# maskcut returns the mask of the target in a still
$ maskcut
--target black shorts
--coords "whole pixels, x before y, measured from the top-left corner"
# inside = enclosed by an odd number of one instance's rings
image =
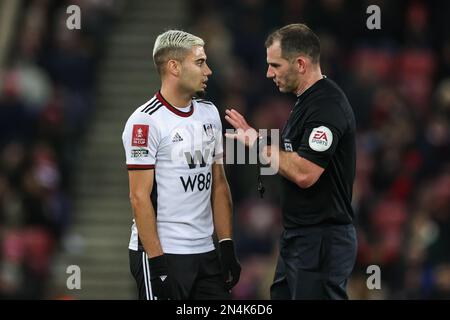
[[[171,282],[172,288],[172,292],[177,300],[227,300],[231,298],[230,292],[226,288],[221,272],[220,262],[216,250],[210,252],[198,254],[188,254],[184,255],[178,254],[166,254]],[[140,300],[152,300],[150,276],[150,272],[146,253],[142,251],[129,250],[130,269],[132,274],[136,281]]]
[[[271,287],[271,298],[288,300],[295,299],[348,299],[346,291],[347,281],[353,269],[356,258],[357,243],[355,227],[351,225],[333,225],[305,227],[293,230],[284,230],[280,244],[280,253],[273,283]]]

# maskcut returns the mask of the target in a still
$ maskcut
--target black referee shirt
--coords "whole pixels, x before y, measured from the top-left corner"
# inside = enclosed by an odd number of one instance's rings
[[[281,177],[282,190],[281,197],[284,227],[288,229],[309,225],[314,225],[322,223],[347,224],[352,222],[354,215],[351,205],[352,189],[355,173],[356,158],[355,137],[355,120],[353,111],[345,95],[335,82],[324,77],[299,96],[281,135],[281,149],[285,151],[296,152],[302,157],[316,164],[325,169],[316,183],[311,187],[303,189],[286,178]]]

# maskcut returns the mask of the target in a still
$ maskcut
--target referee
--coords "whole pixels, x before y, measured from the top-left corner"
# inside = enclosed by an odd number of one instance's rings
[[[225,118],[238,131],[226,137],[237,139],[252,147],[255,142],[259,144],[262,156],[279,170],[281,177],[281,197],[284,229],[280,244],[280,252],[271,291],[271,299],[347,299],[346,286],[355,262],[357,246],[356,234],[353,222],[354,215],[351,204],[356,159],[355,142],[355,121],[352,109],[344,93],[335,82],[322,75],[320,65],[320,40],[305,24],[290,24],[270,34],[266,41],[268,70],[267,77],[273,80],[281,92],[297,94],[297,101],[281,134],[280,150],[267,144],[265,137],[253,138],[258,136],[255,130],[247,124],[245,118],[233,109],[227,110]]]

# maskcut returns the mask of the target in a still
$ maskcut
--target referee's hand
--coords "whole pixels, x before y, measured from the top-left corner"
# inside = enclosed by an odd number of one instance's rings
[[[258,137],[258,132],[253,128],[249,126],[245,118],[237,111],[233,109],[228,109],[224,112],[226,112],[225,118],[235,129],[237,133],[225,133],[225,137],[238,140],[246,146],[251,147],[253,146]]]
[[[236,285],[239,280],[241,271],[241,267],[239,263],[236,258],[233,241],[230,239],[229,239],[219,242],[220,254],[221,259],[222,272],[225,283],[227,289],[230,290]]]
[[[158,256],[148,259],[149,262],[151,287],[154,300],[168,300],[173,299],[170,278],[168,272],[168,268],[166,258],[163,253],[163,255]]]

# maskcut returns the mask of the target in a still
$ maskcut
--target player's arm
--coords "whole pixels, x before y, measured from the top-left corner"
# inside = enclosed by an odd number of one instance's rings
[[[146,170],[129,170],[130,195],[130,199],[136,224],[138,231],[139,237],[149,258],[148,260],[151,277],[151,291],[154,299],[164,300],[173,298],[170,283],[170,278],[168,272],[168,266],[160,242],[157,232],[156,217],[153,207],[150,200],[150,194],[153,188],[154,174],[154,169],[148,169]]]
[[[240,277],[241,268],[239,263],[236,258],[233,240],[232,239],[232,201],[231,194],[224,170],[223,164],[215,163],[212,166],[212,189],[211,198],[215,231],[219,240],[220,258],[222,269],[223,278],[228,289],[230,289],[236,285]]]
[[[148,170],[129,170],[130,199],[136,224],[138,231],[139,237],[149,257],[154,257],[162,255],[163,251],[160,242],[157,231],[155,212],[150,199],[150,195],[152,191],[154,178],[154,172],[153,168]]]
[[[128,120],[123,133],[122,138],[124,146],[129,177],[130,199],[136,226],[140,240],[147,254],[151,288],[149,298],[161,300],[171,299],[173,297],[167,259],[163,252],[157,230],[156,215],[150,199],[154,181],[154,168],[156,161],[157,150],[160,142],[160,133],[157,125],[149,123],[149,118],[142,118],[142,112],[134,115]]]
[[[225,174],[223,164],[213,163],[212,168],[212,185],[211,198],[215,230],[219,241],[232,238],[232,199],[230,189]]]

